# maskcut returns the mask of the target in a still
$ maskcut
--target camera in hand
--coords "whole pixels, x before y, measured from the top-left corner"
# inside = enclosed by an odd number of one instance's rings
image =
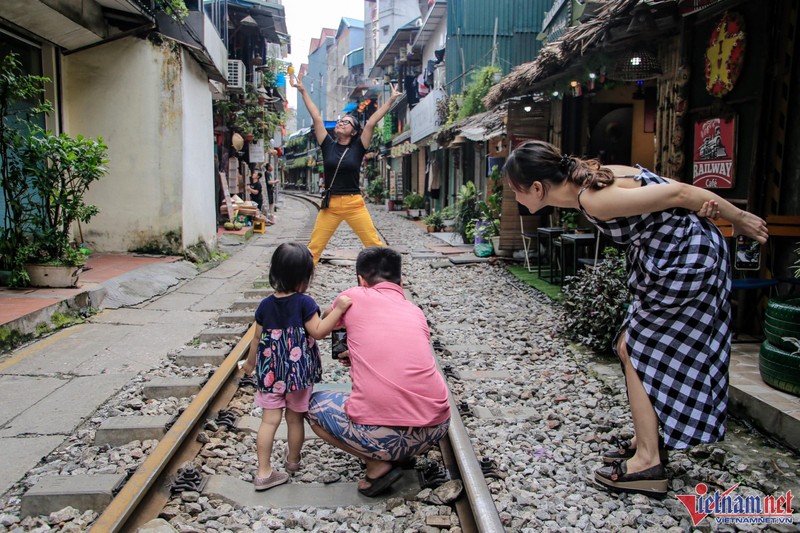
[[[331,343],[332,349],[332,359],[338,359],[341,353],[347,351],[347,335],[345,329],[337,329],[332,331]]]

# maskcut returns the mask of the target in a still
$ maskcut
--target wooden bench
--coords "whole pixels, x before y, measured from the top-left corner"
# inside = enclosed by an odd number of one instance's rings
[[[770,238],[777,237],[800,237],[800,216],[774,215],[769,215],[766,220]]]
[[[770,238],[777,237],[800,237],[800,216],[774,215],[769,215],[766,220]],[[713,221],[715,225],[719,228],[723,236],[727,238],[733,237],[733,228],[732,223],[721,218]]]

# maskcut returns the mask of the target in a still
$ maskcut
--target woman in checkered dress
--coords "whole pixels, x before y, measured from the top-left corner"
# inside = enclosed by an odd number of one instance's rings
[[[628,247],[629,285],[633,299],[614,347],[622,363],[636,435],[627,448],[604,454],[604,461],[611,464],[595,471],[595,479],[608,488],[662,496],[667,493],[668,481],[661,457],[663,450],[659,440],[659,425],[663,432],[663,449],[679,449],[705,442],[716,442],[724,437],[727,400],[727,370],[730,352],[730,288],[728,250],[718,229],[704,217],[722,217],[732,222],[734,231],[766,243],[768,233],[764,220],[738,208],[712,192],[658,176],[646,170],[624,166],[601,167],[598,162],[562,155],[556,147],[541,141],[530,141],[514,150],[503,168],[518,201],[534,212],[546,206],[579,209],[603,234]]]

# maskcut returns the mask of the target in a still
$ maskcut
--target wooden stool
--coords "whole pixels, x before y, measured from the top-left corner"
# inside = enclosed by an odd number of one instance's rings
[[[264,219],[254,219],[252,224],[253,230],[254,233],[258,233],[263,234],[265,233],[266,224]]]

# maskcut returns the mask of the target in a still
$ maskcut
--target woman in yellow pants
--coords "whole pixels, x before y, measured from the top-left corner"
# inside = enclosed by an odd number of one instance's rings
[[[325,190],[329,191],[330,199],[328,207],[322,208],[318,214],[309,245],[316,264],[331,237],[342,221],[346,221],[362,242],[365,247],[384,245],[377,233],[362,196],[359,185],[359,175],[364,156],[373,136],[375,126],[386,113],[400,94],[395,85],[391,85],[391,94],[386,103],[375,111],[366,122],[362,130],[358,120],[353,115],[344,115],[337,121],[333,137],[327,132],[320,112],[309,96],[302,82],[302,77],[296,78],[291,74],[290,83],[300,93],[313,121],[316,138],[322,149],[324,168]]]

